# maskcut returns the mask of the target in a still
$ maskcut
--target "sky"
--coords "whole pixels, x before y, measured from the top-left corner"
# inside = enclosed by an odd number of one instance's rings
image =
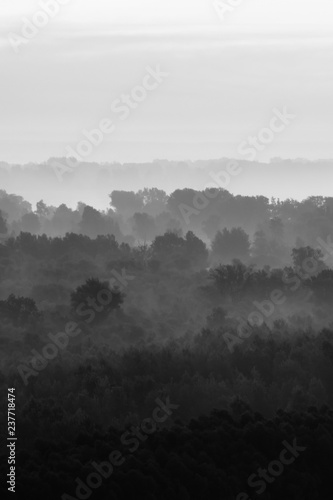
[[[38,18],[42,4],[54,4],[55,0],[0,0],[0,160],[12,163],[42,162],[51,157],[68,156],[69,146],[75,153],[86,132],[97,128],[102,120],[109,119],[116,125],[112,134],[105,134],[100,144],[94,146],[86,159],[90,161],[144,162],[156,159],[191,160],[231,157],[248,159],[239,152],[240,145],[269,125],[276,109],[286,108],[295,118],[263,148],[256,151],[256,160],[266,162],[272,157],[293,158],[302,157],[310,159],[333,157],[333,145],[331,139],[333,108],[332,62],[333,50],[332,0],[224,0],[233,5],[223,16],[211,0],[62,0],[57,13],[51,18],[46,15],[46,22],[30,40],[22,35],[26,23]],[[160,69],[169,75],[122,121],[111,108],[113,102],[140,85],[147,74],[147,67]]]

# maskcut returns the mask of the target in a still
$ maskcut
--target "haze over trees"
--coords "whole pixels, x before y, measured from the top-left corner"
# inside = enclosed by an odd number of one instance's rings
[[[102,462],[112,446],[126,453],[119,436],[149,417],[156,406],[156,399],[168,397],[179,408],[140,448],[95,494],[97,498],[130,498],[139,487],[146,498],[202,498],[204,490],[212,498],[236,498],[242,490],[253,496],[246,479],[277,452],[283,439],[299,437],[311,451],[284,480],[269,487],[270,498],[281,498],[282,493],[292,499],[319,498],[325,495],[330,473],[320,455],[326,453],[328,462],[332,459],[333,351],[333,272],[331,236],[333,232],[333,198],[313,197],[301,201],[235,196],[222,188],[204,209],[194,211],[187,222],[180,207],[194,208],[196,196],[205,196],[205,192],[182,188],[168,195],[159,189],[145,189],[137,192],[111,191],[109,208],[102,211],[81,201],[74,210],[62,202],[57,208],[41,200],[33,207],[20,196],[0,191],[0,350],[3,359],[0,372],[0,388],[16,387],[18,401],[17,419],[20,424],[20,492],[25,490],[25,498],[59,498],[65,491],[73,493],[74,478],[89,475],[91,461]],[[48,358],[42,354],[53,338],[57,340],[49,350],[56,354]],[[77,326],[76,335],[68,336],[63,332],[72,331]]]

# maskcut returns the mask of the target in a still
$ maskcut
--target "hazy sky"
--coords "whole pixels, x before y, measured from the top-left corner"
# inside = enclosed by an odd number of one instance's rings
[[[59,8],[59,13],[37,32],[35,36],[18,47],[16,54],[8,37],[21,34],[25,18],[31,21],[40,9],[41,0],[0,0],[0,160],[11,162],[43,161],[52,156],[65,156],[68,144],[75,148],[83,138],[82,131],[96,128],[102,118],[116,119],[116,129],[89,156],[88,161],[147,161],[157,158],[191,160],[236,156],[239,144],[268,125],[273,115],[272,109],[286,107],[297,118],[256,156],[260,162],[275,156],[318,158],[333,157],[333,144],[331,138],[333,107],[333,47],[333,0],[244,0],[221,20],[211,0],[72,0]],[[135,109],[126,120],[120,121],[111,110],[112,102],[142,82],[148,65],[153,68],[158,65],[170,76]]]

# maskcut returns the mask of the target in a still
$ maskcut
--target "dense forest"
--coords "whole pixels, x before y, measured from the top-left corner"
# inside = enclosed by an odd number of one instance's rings
[[[168,195],[155,187],[135,192],[111,191],[109,208],[103,212],[81,202],[75,210],[65,205],[49,206],[41,199],[34,207],[20,196],[0,191],[0,347],[1,357],[0,380],[2,395],[11,387],[16,388],[19,480],[17,486],[21,498],[165,499],[172,497],[179,499],[320,499],[330,491],[330,467],[333,457],[333,312],[331,306],[333,298],[333,198],[311,197],[302,201],[233,195],[224,189],[179,189]],[[277,458],[288,442],[290,448],[295,441],[306,450],[281,474],[249,484],[248,478]],[[114,449],[114,471],[99,484],[85,481],[89,474],[107,470],[105,462]],[[130,441],[123,436],[141,428],[142,433]],[[164,410],[165,418],[150,417]]]

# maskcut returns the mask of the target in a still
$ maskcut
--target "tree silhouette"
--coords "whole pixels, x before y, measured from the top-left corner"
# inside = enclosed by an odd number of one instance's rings
[[[113,310],[119,309],[124,299],[124,294],[116,287],[111,288],[107,281],[103,282],[96,278],[88,278],[84,284],[77,287],[76,290],[71,293],[71,308],[79,315],[88,311],[95,311],[98,313],[94,316],[94,320],[97,317],[104,320]]]
[[[47,217],[49,214],[49,209],[43,200],[40,200],[40,201],[36,203],[36,214],[41,217]]]
[[[0,302],[0,315],[10,320],[13,324],[18,325],[34,324],[41,316],[33,299],[25,297],[16,297],[13,293],[5,300]]]
[[[236,258],[246,260],[249,258],[249,254],[250,246],[249,237],[242,228],[234,228],[230,231],[225,228],[222,233],[218,231],[212,243],[212,249],[213,255],[216,259],[221,260],[228,262]]]
[[[137,239],[143,242],[152,241],[156,235],[157,231],[154,218],[150,215],[146,213],[138,213],[138,212],[133,215],[132,219],[132,223],[134,234],[136,235]]]
[[[293,264],[295,269],[304,270],[308,267],[313,268],[316,272],[315,274],[327,268],[322,260],[324,256],[321,250],[316,250],[309,246],[304,247],[296,248],[292,249],[292,258]]]

